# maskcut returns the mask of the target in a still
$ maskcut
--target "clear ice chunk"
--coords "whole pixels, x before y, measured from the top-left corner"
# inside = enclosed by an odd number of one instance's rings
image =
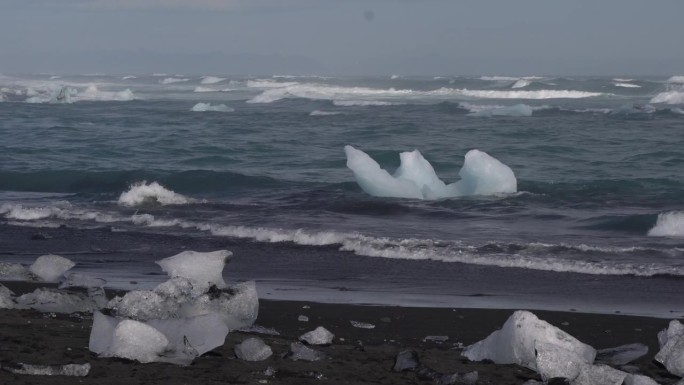
[[[255,321],[258,315],[259,303],[255,283],[251,281],[240,283],[223,290],[212,290],[181,306],[179,313],[181,317],[188,317],[212,313],[216,313],[222,317],[225,323],[231,330],[235,330],[252,325]]]
[[[208,314],[195,317],[178,319],[152,320],[145,322],[162,333],[167,337],[170,347],[177,351],[181,350],[186,345],[191,346],[198,356],[223,345],[229,330],[219,315],[215,314]]]
[[[74,262],[66,258],[56,255],[44,255],[37,258],[35,262],[28,268],[30,272],[44,281],[51,282],[57,281],[64,273],[72,268],[75,264]]]
[[[658,338],[661,345],[661,350],[655,355],[655,360],[663,364],[668,371],[673,374],[684,378],[684,328],[679,321],[674,320],[670,322],[668,329],[662,331],[658,334]]]
[[[312,349],[306,346],[299,342],[295,342],[290,345],[290,359],[297,361],[297,360],[310,361],[318,361],[326,358],[327,357],[325,353]]]
[[[573,385],[622,385],[628,374],[605,365],[592,365],[586,364],[581,367],[579,375],[570,383]]]
[[[398,372],[417,369],[420,365],[419,357],[416,351],[412,350],[403,350],[397,354],[393,368],[394,371]]]
[[[16,263],[0,262],[0,280],[11,281],[31,281],[37,279],[30,271],[20,264]]]
[[[369,329],[374,329],[375,327],[375,325],[370,323],[361,322],[352,320],[350,320],[351,325],[356,328]]]
[[[641,357],[645,356],[648,352],[648,348],[646,345],[639,343],[634,343],[611,348],[598,350],[596,360],[598,362],[617,366],[621,365],[625,365]]]
[[[540,373],[542,380],[546,383],[553,378],[565,378],[572,381],[579,376],[582,365],[586,365],[580,357],[573,352],[553,344],[537,341],[535,344],[536,354],[537,352],[536,362],[537,372]]]
[[[315,329],[304,334],[299,337],[299,340],[305,342],[310,345],[327,345],[331,344],[334,338],[334,334],[329,331],[325,328],[320,326]]]
[[[238,358],[247,361],[261,361],[267,359],[273,354],[272,349],[259,338],[252,337],[243,341],[243,342],[234,346],[235,353]]]
[[[143,290],[135,290],[126,293],[123,297],[116,297],[109,301],[106,307],[111,310],[114,315],[121,317],[127,317],[133,319],[142,321],[152,319],[165,319],[173,317],[177,312],[180,305],[174,301],[170,301],[153,291]]]
[[[67,277],[57,288],[61,289],[73,287],[92,288],[101,288],[105,286],[106,282],[104,279],[96,278],[87,275],[76,273],[70,273]]]
[[[574,353],[585,363],[592,363],[597,352],[590,346],[579,341],[567,333],[542,320],[538,319],[535,315],[528,311],[516,311],[510,316],[501,329],[493,332],[485,339],[467,347],[461,354],[474,362],[488,359],[500,364],[517,364],[536,371],[535,343],[539,342],[554,345]]]
[[[230,260],[232,253],[226,250],[219,250],[212,252],[204,252],[186,251],[156,262],[171,278],[178,277],[183,277],[188,279],[197,286],[207,288],[213,284],[220,288],[224,288],[226,285],[222,275],[225,264]]]
[[[624,381],[624,385],[659,385],[656,381],[649,377],[643,375],[633,374],[629,374],[631,375],[627,375]]]

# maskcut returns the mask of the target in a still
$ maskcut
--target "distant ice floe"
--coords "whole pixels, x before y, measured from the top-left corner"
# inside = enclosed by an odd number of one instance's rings
[[[234,112],[234,109],[229,107],[224,104],[212,105],[209,103],[201,103],[201,102],[194,105],[191,109],[191,111],[196,112],[204,112],[208,111],[219,112]]]
[[[189,78],[184,78],[169,77],[169,78],[162,79],[159,83],[164,85],[178,83],[182,82],[186,82],[190,80]]]
[[[201,82],[200,80],[200,84],[215,84],[223,81],[227,79],[225,78],[224,78],[213,76],[203,76]]]
[[[673,212],[668,212],[659,214],[655,225],[648,233],[649,236],[660,237],[684,237],[684,212],[678,211]]]
[[[192,199],[176,193],[165,188],[156,182],[147,183],[145,180],[131,185],[129,190],[121,194],[118,200],[118,204],[124,206],[135,206],[148,203],[155,203],[163,205],[174,205],[191,203]]]
[[[491,195],[513,193],[517,192],[517,181],[513,172],[509,167],[484,152],[477,150],[471,150],[465,156],[464,164],[459,173],[461,180],[451,184],[447,185],[437,177],[431,164],[417,150],[400,153],[401,164],[393,176],[384,170],[367,154],[348,145],[344,149],[347,159],[347,167],[351,169],[359,186],[367,193],[372,196],[420,199],[437,199],[479,195]]]

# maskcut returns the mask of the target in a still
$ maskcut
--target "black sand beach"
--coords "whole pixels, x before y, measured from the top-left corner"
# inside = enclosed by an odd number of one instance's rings
[[[397,372],[392,370],[397,353],[406,349],[414,349],[425,366],[443,373],[478,371],[480,384],[522,384],[529,379],[539,378],[535,372],[517,366],[470,362],[460,355],[461,347],[480,340],[502,326],[513,310],[425,308],[345,305],[261,300],[257,325],[278,330],[279,336],[257,335],[273,348],[274,355],[262,362],[246,362],[235,358],[232,347],[254,333],[234,331],[229,334],[223,346],[197,359],[188,367],[162,363],[142,364],[121,359],[99,358],[87,349],[92,317],[88,314],[67,315],[24,310],[0,310],[0,363],[4,365],[20,363],[45,365],[90,363],[93,367],[87,377],[47,377],[13,374],[0,370],[0,383],[7,384],[248,384],[255,383],[297,384],[318,383],[338,384],[373,383],[381,384],[434,383],[431,378],[423,378],[413,371]],[[572,312],[533,311],[536,315],[598,349],[638,342],[648,345],[650,353],[633,363],[640,373],[650,376],[662,384],[673,384],[677,379],[651,361],[658,349],[657,332],[667,327],[668,320],[620,315],[587,314]],[[331,346],[315,348],[326,353],[329,358],[315,362],[293,361],[283,356],[300,335],[321,325],[336,335]],[[6,281],[5,285],[17,293],[32,291],[38,284]],[[351,320],[374,324],[374,329],[352,327]],[[445,342],[425,340],[426,336],[449,336]],[[270,366],[276,373],[269,376],[265,372]],[[298,321],[300,314],[309,318],[307,322]]]

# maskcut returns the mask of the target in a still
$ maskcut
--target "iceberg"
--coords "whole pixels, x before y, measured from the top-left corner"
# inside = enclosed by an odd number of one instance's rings
[[[400,153],[401,165],[392,176],[385,170],[380,168],[379,164],[364,152],[347,145],[344,149],[347,159],[347,167],[352,170],[358,185],[367,193],[373,196],[418,199],[438,199],[478,195],[492,195],[508,193],[515,193],[517,189],[517,180],[512,170],[507,166],[484,152],[477,150],[471,150],[466,154],[464,164],[459,173],[461,180],[448,185],[438,178],[431,164],[417,150]]]
[[[579,341],[567,333],[542,320],[538,319],[533,313],[526,311],[516,311],[510,316],[501,329],[494,332],[485,339],[467,347],[461,354],[474,362],[488,359],[500,364],[516,364],[536,371],[537,367],[535,351],[537,346],[544,346],[547,351],[557,348],[578,359],[580,363],[592,364],[597,352],[590,346]]]
[[[67,271],[71,269],[75,264],[74,262],[66,258],[56,255],[44,255],[37,258],[35,262],[28,268],[30,272],[44,281],[49,282],[55,282]]]

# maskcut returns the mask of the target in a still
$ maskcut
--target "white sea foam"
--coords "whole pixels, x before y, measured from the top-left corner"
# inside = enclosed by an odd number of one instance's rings
[[[222,92],[226,92],[235,91],[235,89],[233,88],[221,88],[223,89],[218,88],[214,88],[201,86],[197,86],[192,92],[199,93]]]
[[[172,84],[182,82],[186,82],[190,80],[189,78],[180,78],[170,77],[159,81],[162,84]]]
[[[532,116],[533,112],[533,108],[528,105],[522,104],[518,104],[511,106],[477,106],[480,107],[485,107],[483,108],[478,108],[471,112],[468,116],[481,117],[507,116],[516,117],[527,117]]]
[[[102,91],[98,89],[95,85],[89,85],[83,92],[79,92],[72,98],[76,101],[130,101],[135,99],[135,95],[133,93],[130,89],[126,89],[122,91]]]
[[[337,115],[341,114],[341,112],[335,111],[328,111],[314,110],[308,115],[313,116],[330,116]]]
[[[628,78],[613,78],[613,81],[618,82],[630,82],[635,80],[636,79]]]
[[[670,77],[667,81],[669,83],[684,84],[684,76],[683,76],[677,75],[679,76],[674,76]]]
[[[273,88],[278,88],[294,86],[300,84],[297,82],[280,82],[268,79],[261,79],[257,80],[248,80],[246,83],[247,86],[251,88],[266,88],[264,89]]]
[[[122,79],[123,80],[135,79],[138,77],[131,75],[127,75],[129,76],[123,76]]]
[[[684,212],[678,211],[668,212],[659,214],[655,225],[648,233],[649,236],[660,237],[684,237]]]
[[[401,103],[395,103],[377,100],[333,100],[333,105],[338,106],[344,107],[361,106],[389,106],[398,105]]]
[[[525,79],[520,79],[518,80],[510,87],[515,89],[518,88],[523,88],[528,86],[532,83],[529,80]]]
[[[669,91],[662,92],[653,97],[650,101],[650,103],[678,104],[684,104],[684,90],[673,90]]]
[[[203,76],[201,82],[200,80],[200,84],[215,84],[223,81],[227,79],[225,78],[224,78],[213,76]]]
[[[131,185],[129,190],[121,194],[118,200],[118,204],[125,206],[136,206],[146,203],[155,202],[162,205],[176,204],[174,205],[192,203],[191,199],[167,189],[156,182],[148,183],[145,180]]]
[[[219,112],[232,112],[235,110],[229,107],[224,104],[212,105],[209,103],[196,103],[191,109],[191,111],[198,112],[204,112],[208,111]]]
[[[501,76],[482,76],[481,75],[480,80],[489,81],[505,81],[507,82],[512,81],[516,81],[520,79],[519,77]]]
[[[568,90],[521,90],[517,91],[509,90],[480,90],[458,89],[444,89],[444,92],[452,92],[459,95],[471,97],[491,99],[574,99],[594,97],[604,95],[601,93],[584,91]]]
[[[614,83],[614,86],[618,87],[627,88],[641,88],[641,86],[635,84],[629,83]]]

